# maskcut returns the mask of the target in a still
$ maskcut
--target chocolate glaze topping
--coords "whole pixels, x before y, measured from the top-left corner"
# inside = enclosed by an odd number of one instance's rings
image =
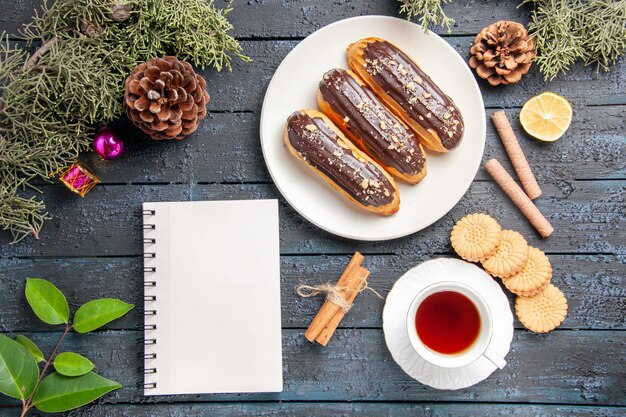
[[[288,137],[292,147],[297,150],[305,161],[328,177],[357,201],[364,205],[377,207],[387,205],[393,201],[395,189],[391,183],[378,167],[370,162],[356,157],[339,136],[326,124],[322,118],[313,117],[300,112],[295,112],[287,120]]]
[[[363,55],[366,70],[383,89],[407,112],[410,117],[427,129],[435,129],[445,149],[451,149],[456,147],[462,139],[464,128],[462,117],[458,109],[449,97],[439,89],[435,83],[407,56],[393,45],[385,41],[376,41],[368,45],[364,50]]]
[[[409,130],[390,112],[386,108],[368,87],[362,86],[346,71],[341,69],[332,69],[325,74],[319,85],[321,95],[334,111],[344,120],[346,128],[362,140],[370,155],[374,155],[377,160],[385,166],[392,166],[402,173],[410,175],[414,175],[422,171],[425,162],[425,158],[413,133]]]

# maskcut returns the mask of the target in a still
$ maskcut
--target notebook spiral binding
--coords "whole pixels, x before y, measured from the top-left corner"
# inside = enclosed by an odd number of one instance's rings
[[[140,240],[144,247],[143,257],[144,259],[144,265],[143,269],[144,275],[144,288],[147,293],[157,286],[157,281],[153,277],[157,271],[157,266],[148,264],[157,258],[157,253],[149,248],[153,247],[157,242],[155,237],[146,237],[145,234],[156,230],[156,224],[150,222],[150,218],[156,215],[156,211],[143,209],[142,214],[144,220],[143,227],[144,237]],[[157,330],[157,324],[144,324],[143,328],[144,332],[144,337],[137,342],[142,345],[143,352],[139,356],[145,361],[142,368],[144,375],[144,381],[142,385],[143,390],[157,389],[157,383],[148,380],[149,375],[153,375],[157,373],[157,366],[149,365],[149,361],[157,360],[157,352],[146,352],[147,349],[156,345],[157,339],[151,335]],[[157,299],[156,295],[146,293],[144,296],[144,306],[143,315],[147,317],[153,317],[157,315],[157,310],[151,307]]]

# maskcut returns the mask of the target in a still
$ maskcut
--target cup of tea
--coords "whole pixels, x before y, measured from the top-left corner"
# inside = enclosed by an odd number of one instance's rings
[[[467,365],[484,356],[501,370],[506,365],[506,361],[489,347],[493,334],[493,324],[492,315],[487,303],[477,292],[468,286],[457,282],[445,281],[428,286],[417,294],[410,305],[406,321],[409,339],[417,354],[425,360],[437,366],[448,368],[457,368]]]

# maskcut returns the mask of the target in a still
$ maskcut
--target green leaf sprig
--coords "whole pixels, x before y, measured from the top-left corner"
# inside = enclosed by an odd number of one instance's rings
[[[70,322],[70,310],[66,298],[58,288],[47,280],[38,278],[27,278],[25,290],[26,299],[36,316],[45,323],[52,325],[64,325],[65,329],[56,345],[47,359],[34,342],[25,336],[17,335],[14,340],[0,333],[0,393],[18,399],[22,402],[21,417],[23,417],[33,408],[49,413],[63,412],[85,405],[114,390],[121,388],[121,384],[103,377],[93,372],[95,365],[87,358],[74,352],[65,352],[57,353],[64,338],[73,329],[79,333],[86,333],[97,329],[123,316],[131,310],[134,306],[120,300],[109,298],[92,300],[80,306],[74,315],[73,323]],[[48,374],[48,369],[52,364],[54,371]],[[39,368],[39,363],[43,363],[42,369]]]

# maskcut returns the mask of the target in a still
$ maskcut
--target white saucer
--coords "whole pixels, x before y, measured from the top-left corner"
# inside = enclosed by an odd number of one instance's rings
[[[474,289],[486,300],[493,315],[493,334],[490,346],[495,352],[504,358],[509,351],[513,335],[513,317],[508,300],[498,283],[479,267],[467,262],[450,258],[439,258],[422,263],[410,270],[397,280],[387,297],[383,313],[383,327],[386,343],[394,359],[407,374],[418,381],[434,388],[452,390],[468,387],[484,380],[498,368],[484,356],[469,365],[459,368],[443,368],[428,363],[415,352],[407,336],[406,319],[407,312],[413,299],[423,288],[440,281],[454,281],[463,283]]]

